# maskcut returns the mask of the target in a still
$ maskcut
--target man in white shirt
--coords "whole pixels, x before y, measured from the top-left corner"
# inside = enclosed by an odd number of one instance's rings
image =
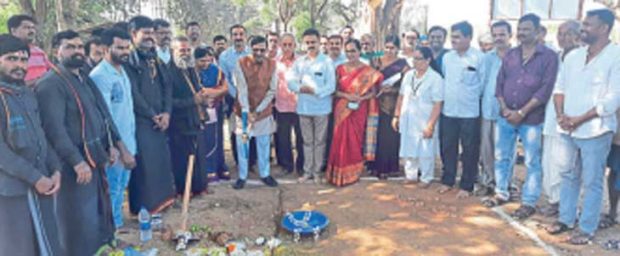
[[[315,183],[321,183],[320,172],[325,154],[328,122],[328,117],[332,110],[332,94],[334,93],[336,85],[334,68],[332,62],[328,56],[319,53],[319,45],[320,33],[315,29],[309,29],[304,32],[302,39],[307,54],[297,59],[294,64],[292,69],[286,75],[289,89],[298,95],[297,108],[297,112],[299,116],[303,140],[304,154],[304,174],[299,181],[304,182],[314,177]]]
[[[451,39],[453,50],[445,54],[443,61],[443,73],[445,77],[444,83],[445,87],[444,104],[440,121],[440,138],[441,156],[443,164],[443,174],[441,180],[442,186],[438,191],[442,194],[448,192],[455,185],[459,152],[459,141],[463,151],[462,158],[463,170],[457,197],[461,198],[470,196],[477,178],[480,143],[480,102],[485,74],[484,67],[484,54],[478,50],[471,47],[473,28],[468,22],[463,21],[455,24],[451,27]]]
[[[560,171],[561,179],[559,220],[547,228],[548,233],[558,234],[573,228],[575,221],[579,219],[578,228],[567,241],[575,245],[582,245],[590,243],[598,227],[602,203],[606,159],[610,149],[613,135],[617,129],[616,113],[620,102],[620,47],[612,43],[609,37],[616,16],[609,9],[590,10],[586,15],[581,32],[581,39],[587,46],[575,50],[566,56],[555,86],[554,101],[562,146],[555,151],[555,157],[575,165],[581,162],[582,168],[571,168]],[[581,191],[583,195],[581,211],[579,218],[577,212]]]

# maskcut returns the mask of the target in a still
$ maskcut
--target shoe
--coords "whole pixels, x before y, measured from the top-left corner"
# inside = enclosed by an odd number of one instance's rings
[[[234,189],[238,190],[243,189],[246,183],[246,181],[242,179],[238,179],[234,185],[233,186]]]
[[[264,178],[261,178],[261,181],[266,185],[270,187],[277,187],[278,185],[277,181],[270,176],[268,176]]]

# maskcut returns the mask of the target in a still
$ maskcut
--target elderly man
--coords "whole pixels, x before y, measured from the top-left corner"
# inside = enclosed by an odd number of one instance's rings
[[[29,48],[27,44],[14,36],[3,34],[0,38],[0,103],[2,111],[0,111],[0,167],[0,206],[1,212],[0,220],[0,255],[51,255],[56,256],[65,255],[61,246],[56,221],[56,195],[61,186],[61,176],[60,171],[62,167],[54,151],[48,143],[39,118],[37,101],[32,91],[26,87],[24,79],[26,72],[29,55]]]
[[[557,215],[559,211],[560,189],[561,180],[559,171],[563,169],[567,169],[568,162],[560,161],[555,156],[555,151],[558,146],[560,134],[556,131],[557,123],[553,101],[548,101],[545,113],[545,120],[543,128],[543,153],[542,157],[543,177],[543,190],[547,197],[549,205],[541,209],[542,214],[549,217]],[[562,50],[559,54],[560,62],[562,62],[568,54],[580,46],[580,34],[581,26],[579,22],[574,20],[569,20],[560,25],[557,36],[558,42]]]
[[[555,158],[571,163],[567,166],[574,166],[580,163],[583,168],[560,169],[561,178],[559,220],[546,230],[552,234],[558,234],[577,227],[576,231],[570,236],[568,243],[582,245],[590,243],[598,227],[602,205],[605,164],[611,146],[613,135],[617,130],[616,112],[620,102],[620,48],[609,39],[615,20],[615,14],[606,8],[588,11],[583,23],[581,39],[588,46],[577,49],[565,57],[554,92],[554,102],[560,136],[562,145],[555,151]],[[578,219],[578,202],[583,191],[581,212]]]
[[[276,154],[278,164],[284,168],[288,173],[292,173],[296,169],[298,173],[302,174],[304,161],[303,142],[299,120],[299,117],[296,112],[297,99],[297,95],[288,88],[288,83],[286,80],[286,73],[290,71],[297,57],[295,54],[296,44],[293,34],[284,34],[281,39],[281,43],[282,55],[276,59],[277,63],[277,69],[278,85],[275,98],[276,119],[277,123],[276,140]],[[295,146],[298,158],[294,159],[291,142],[291,136],[293,129],[295,132]]]
[[[273,187],[279,185],[270,175],[270,165],[269,160],[271,135],[275,130],[275,124],[272,113],[273,109],[273,100],[275,96],[277,86],[276,65],[275,61],[266,57],[267,45],[266,39],[261,36],[255,36],[250,42],[252,55],[240,58],[233,75],[234,82],[238,89],[234,107],[237,122],[235,128],[239,169],[239,178],[234,185],[234,189],[242,189],[245,185],[248,175],[249,137],[255,137],[256,141],[259,172],[262,182],[268,186]]]

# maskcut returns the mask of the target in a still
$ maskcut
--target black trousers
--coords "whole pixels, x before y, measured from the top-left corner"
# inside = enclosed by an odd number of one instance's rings
[[[298,115],[292,112],[286,113],[275,112],[275,115],[277,124],[277,128],[275,136],[275,148],[277,163],[288,171],[290,172],[296,168],[298,172],[303,172],[304,159],[303,146],[303,140]],[[293,129],[296,136],[295,141],[295,148],[297,151],[297,158],[294,160],[291,136]]]
[[[462,157],[462,174],[460,182],[460,189],[472,192],[476,181],[478,172],[478,163],[480,151],[480,118],[454,118],[441,115],[439,128],[440,140],[441,157],[443,164],[443,174],[441,180],[442,184],[449,186],[454,186],[456,182],[457,169],[459,157],[459,145],[461,145],[463,150]]]

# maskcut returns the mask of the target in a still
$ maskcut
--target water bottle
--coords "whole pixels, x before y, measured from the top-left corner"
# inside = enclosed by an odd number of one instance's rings
[[[140,233],[140,241],[143,243],[148,241],[152,239],[151,218],[149,213],[143,206],[139,213]]]

